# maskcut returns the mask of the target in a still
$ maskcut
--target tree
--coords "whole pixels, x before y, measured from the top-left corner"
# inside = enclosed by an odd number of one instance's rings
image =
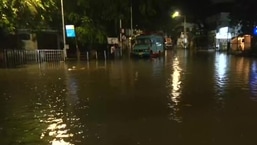
[[[2,19],[0,22],[0,28],[5,29],[9,32],[15,32],[15,30],[20,29],[26,29],[30,28],[31,29],[35,29],[48,26],[48,23],[51,22],[53,13],[50,14],[49,12],[53,12],[58,9],[57,8],[54,1],[52,0],[45,1],[39,0],[1,0],[0,3],[1,4],[0,8]]]
[[[169,21],[170,17],[169,16],[170,7],[173,2],[174,4],[174,1],[166,0],[158,1],[160,0],[143,0],[139,1],[133,1],[133,16],[135,24],[138,28],[146,30],[159,30],[165,27]]]
[[[77,28],[76,26],[77,39],[82,45],[86,45],[88,44],[90,45],[95,44],[99,44],[106,43],[107,39],[106,40],[107,36],[104,31],[104,30],[101,29],[101,26],[99,26],[95,25],[93,21],[89,17],[85,16],[81,18],[81,26],[80,24]]]
[[[233,6],[233,8],[230,15],[231,22],[230,23],[231,26],[235,26],[239,24],[242,26],[241,33],[242,34],[252,34],[253,30],[253,28],[257,23],[256,18],[257,20],[257,12],[256,8],[257,2],[256,0],[246,0],[242,1],[240,0],[236,0],[236,1]]]
[[[170,6],[176,2],[175,0],[139,0],[141,1],[133,0],[80,0],[74,1],[68,0],[64,0],[65,24],[73,24],[75,25],[79,43],[85,45],[90,43],[92,45],[97,43],[102,44],[106,43],[106,36],[118,36],[120,31],[119,28],[119,20],[122,20],[122,28],[130,28],[130,7],[133,6],[133,28],[139,28],[150,31],[163,30],[168,30],[168,27],[172,27],[170,21],[169,12],[170,14]],[[0,0],[0,13],[2,17],[0,21],[0,27],[13,32],[17,29],[23,28],[24,29],[32,29],[36,30],[47,29],[57,29],[61,31],[62,26],[61,19],[61,7],[60,0]]]

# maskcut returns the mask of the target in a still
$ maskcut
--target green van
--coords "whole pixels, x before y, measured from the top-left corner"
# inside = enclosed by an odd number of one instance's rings
[[[164,42],[164,38],[162,36],[156,35],[140,35],[135,38],[135,41],[132,47],[131,55],[133,56],[146,57],[156,57],[161,55],[164,51],[164,46],[165,48]]]

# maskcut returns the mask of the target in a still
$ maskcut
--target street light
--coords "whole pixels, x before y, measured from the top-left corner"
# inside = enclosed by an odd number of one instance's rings
[[[61,8],[62,20],[63,34],[63,46],[64,44],[63,49],[64,54],[64,58],[65,60],[67,56],[66,41],[66,36],[65,29],[64,16],[63,1],[64,0],[61,0]]]
[[[186,16],[184,15],[179,15],[181,14],[177,11],[172,14],[172,18],[179,17],[183,17],[184,21],[183,23],[183,27],[184,41],[184,46],[186,49],[187,41],[187,37],[186,24]]]

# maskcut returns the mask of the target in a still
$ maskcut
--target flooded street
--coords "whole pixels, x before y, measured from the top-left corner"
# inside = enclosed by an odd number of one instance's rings
[[[233,56],[224,53],[210,52],[192,52],[184,50],[172,51],[168,50],[162,58],[148,59],[135,59],[129,58],[110,60],[71,62],[49,63],[28,65],[17,68],[0,68],[0,145],[6,145],[255,145],[257,129],[257,59]]]

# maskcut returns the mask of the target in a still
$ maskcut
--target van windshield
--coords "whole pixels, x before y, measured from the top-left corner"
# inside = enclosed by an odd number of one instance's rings
[[[138,38],[140,39],[136,39],[135,42],[136,45],[147,45],[151,44],[151,40],[148,38]]]

